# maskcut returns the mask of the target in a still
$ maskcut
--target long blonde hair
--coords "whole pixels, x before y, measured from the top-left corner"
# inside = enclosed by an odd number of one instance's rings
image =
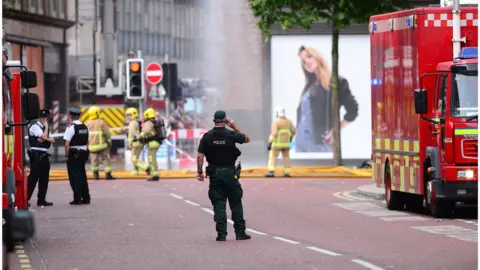
[[[318,65],[317,70],[319,74],[318,78],[316,73],[311,73],[306,71],[302,62],[302,69],[305,73],[306,81],[305,87],[302,92],[301,97],[306,92],[308,88],[318,81],[319,81],[322,86],[325,90],[329,90],[330,83],[331,77],[331,70],[329,65],[325,59],[319,53],[315,48],[309,47],[301,46],[298,53],[300,55],[301,51],[305,51],[315,59]]]

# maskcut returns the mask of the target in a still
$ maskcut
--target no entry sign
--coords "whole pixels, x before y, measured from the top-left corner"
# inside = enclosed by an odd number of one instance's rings
[[[160,64],[156,62],[152,62],[147,66],[145,75],[148,82],[153,85],[159,84],[162,80],[163,76],[163,70]]]

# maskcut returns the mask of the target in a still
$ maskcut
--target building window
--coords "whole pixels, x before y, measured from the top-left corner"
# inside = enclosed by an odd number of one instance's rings
[[[58,15],[58,0],[48,0],[49,5],[48,10],[48,15],[51,17],[57,17]]]

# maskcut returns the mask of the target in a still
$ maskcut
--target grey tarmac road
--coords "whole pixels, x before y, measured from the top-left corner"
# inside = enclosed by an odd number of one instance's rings
[[[68,205],[72,195],[68,182],[54,182],[50,184],[48,198],[56,203],[52,208],[39,208],[32,202],[37,225],[37,235],[34,241],[18,246],[19,253],[10,255],[14,269],[84,270],[105,269],[332,269],[436,269],[477,269],[476,220],[463,215],[459,220],[437,220],[415,213],[386,211],[381,202],[364,198],[353,192],[359,186],[370,183],[370,179],[241,179],[244,192],[245,215],[252,239],[248,241],[235,241],[232,224],[226,242],[216,242],[211,205],[207,196],[208,182],[200,183],[193,179],[163,180],[157,183],[124,180],[90,182],[92,205],[72,206]]]

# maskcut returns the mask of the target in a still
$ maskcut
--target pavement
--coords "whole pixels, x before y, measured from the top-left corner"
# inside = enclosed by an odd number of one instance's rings
[[[381,200],[385,199],[385,190],[381,188],[379,188],[374,184],[368,184],[358,187],[357,190],[358,194],[359,194],[366,197],[372,198],[377,200]]]
[[[32,198],[32,210],[36,218],[37,234],[33,241],[18,246],[18,252],[10,255],[13,270],[22,269],[81,270],[120,269],[279,269],[368,269],[372,270],[391,269],[449,269],[477,269],[477,228],[476,209],[465,209],[463,215],[447,220],[437,220],[427,216],[403,211],[387,211],[382,201],[358,194],[358,188],[372,183],[370,179],[325,179],[265,178],[259,179],[241,179],[244,196],[243,203],[248,232],[253,238],[247,241],[235,241],[231,223],[226,242],[216,242],[211,203],[208,198],[208,182],[199,182],[194,179],[164,180],[157,182],[131,181],[90,181],[92,205],[69,206],[72,195],[68,182],[52,182],[49,187],[48,199],[56,203],[53,207],[39,208]]]

